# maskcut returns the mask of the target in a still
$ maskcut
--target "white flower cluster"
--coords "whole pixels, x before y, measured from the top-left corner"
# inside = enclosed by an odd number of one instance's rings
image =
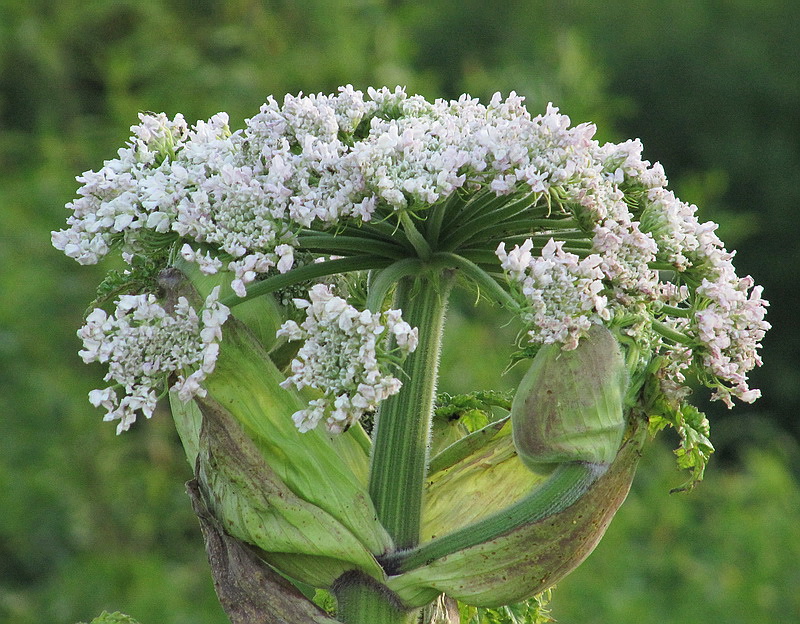
[[[180,297],[170,313],[159,305],[154,295],[126,295],[119,298],[114,314],[110,315],[97,307],[88,315],[85,325],[77,332],[85,348],[79,353],[84,361],[107,363],[109,369],[104,381],[113,381],[116,385],[90,391],[90,402],[96,407],[102,407],[107,411],[104,421],[118,420],[117,433],[128,430],[139,411],[150,419],[169,376],[176,375],[177,379],[171,388],[185,402],[196,396],[205,396],[205,391],[199,384],[214,370],[221,338],[221,327],[229,315],[229,309],[218,302],[218,286],[208,296],[199,315],[184,297]],[[120,400],[115,387],[121,387],[125,395]]]
[[[513,92],[504,102],[497,93],[487,106],[465,95],[453,102],[438,100],[431,104],[419,96],[407,96],[402,89],[368,89],[368,97],[348,85],[335,95],[287,96],[281,106],[271,98],[241,131],[231,133],[224,112],[190,128],[179,114],[171,121],[163,114],[142,114],[129,143],[98,172],[91,171],[78,178],[82,185],[66,230],[52,233],[53,244],[82,264],[94,264],[118,242],[127,260],[156,241],[170,245],[179,237],[182,255],[210,274],[224,267],[233,272],[233,289],[242,296],[246,284],[268,270],[288,271],[293,265],[297,229],[349,220],[370,221],[376,211],[386,214],[408,207],[423,208],[445,198],[458,189],[491,188],[497,195],[514,192],[521,185],[539,194],[556,187],[568,189],[574,200],[603,210],[595,178],[634,172],[640,162],[622,148],[602,151],[591,140],[595,127],[586,124],[569,129],[569,119],[550,106],[543,116],[532,118]],[[588,160],[593,145],[600,156]],[[597,175],[586,176],[593,166]],[[606,167],[598,159],[613,163]]]
[[[636,222],[632,221],[631,215],[627,213],[614,218],[609,217],[594,227],[593,251],[601,257],[600,267],[605,277],[612,286],[614,299],[622,305],[628,305],[643,298],[650,301],[658,294],[658,274],[648,265],[656,259],[657,246],[650,235],[641,231]]]
[[[770,326],[764,319],[768,303],[761,298],[762,288],[754,285],[751,277],[738,279],[734,275],[732,281],[714,282],[704,279],[697,291],[698,295],[708,300],[707,306],[697,312],[691,330],[703,347],[702,354],[704,366],[722,382],[727,382],[731,387],[719,385],[713,398],[721,399],[730,407],[734,396],[745,402],[751,403],[761,396],[760,390],[748,388],[747,372],[763,363],[756,350]]]
[[[541,256],[534,256],[531,252],[533,242],[529,239],[506,254],[504,242],[500,244],[496,252],[503,268],[513,280],[519,283],[523,295],[528,301],[531,312],[523,312],[524,320],[535,327],[529,333],[532,341],[544,343],[562,343],[565,349],[574,349],[578,344],[579,338],[586,333],[593,323],[599,323],[610,318],[607,297],[601,293],[605,290],[601,268],[602,258],[595,253],[581,261],[575,254],[563,251],[563,242],[555,242],[552,238],[542,249]]]
[[[674,266],[678,271],[684,271],[693,264],[691,258],[700,247],[700,240],[704,235],[699,228],[700,224],[695,215],[696,207],[681,201],[670,191],[664,188],[651,188],[648,194],[647,205],[641,216],[642,227],[653,235],[658,244],[658,258]]]
[[[398,392],[402,384],[400,380],[384,372],[387,360],[379,344],[389,336],[393,337],[399,355],[403,357],[417,348],[418,330],[402,320],[400,310],[390,310],[384,313],[357,310],[343,299],[334,295],[330,286],[318,283],[309,290],[309,300],[295,299],[295,306],[306,310],[306,318],[301,325],[288,320],[277,333],[293,340],[304,340],[303,344],[291,365],[293,374],[280,384],[287,388],[291,386],[301,389],[307,386],[322,391],[323,397],[309,402],[309,407],[292,415],[298,430],[305,432],[314,429],[325,416],[327,429],[334,433],[342,432],[365,413],[376,409],[381,401]]]
[[[233,290],[242,297],[247,284],[268,272],[292,270],[306,228],[318,230],[395,218],[395,212],[410,210],[424,219],[426,209],[459,191],[465,195],[484,189],[497,195],[529,196],[540,217],[553,216],[552,227],[531,226],[522,233],[552,239],[541,249],[538,243],[518,245],[508,253],[501,243],[496,252],[531,326],[532,342],[558,342],[572,349],[591,324],[625,317],[629,335],[643,332],[653,318],[672,331],[672,338],[644,341],[661,355],[681,351],[681,368],[672,367],[669,377],[675,383],[693,366],[721,383],[717,396],[728,403],[732,395],[748,401],[757,393],[747,387],[746,373],[761,362],[756,353],[768,324],[763,320],[766,304],[749,278],[739,279],[712,223],[699,223],[694,206],[681,202],[669,190],[662,166],[643,160],[640,141],[599,145],[591,123],[570,127],[570,120],[550,104],[543,115],[532,117],[514,92],[504,100],[497,93],[487,105],[465,95],[454,101],[428,101],[399,89],[368,89],[366,94],[347,86],[332,95],[287,96],[281,104],[270,98],[242,130],[231,133],[224,113],[189,127],[181,116],[142,115],[129,144],[98,172],[85,172],[66,230],[52,233],[53,245],[83,264],[95,263],[118,244],[126,261],[160,246],[198,265],[205,274],[230,270]],[[345,423],[348,410],[367,409],[345,403],[346,397],[373,405],[373,398],[356,394],[357,385],[336,395],[339,406],[328,405],[304,416],[309,423],[331,410]],[[658,311],[675,305],[674,292],[682,284],[691,286],[678,302],[682,309],[676,316]],[[659,280],[659,269],[669,269],[677,275],[673,290]],[[442,222],[441,231],[464,224]],[[679,348],[678,333],[688,338]]]
[[[640,186],[655,186],[667,183],[662,168],[641,159],[640,141],[602,145],[593,140],[595,126],[585,124],[569,129],[569,118],[550,106],[540,122],[542,131],[535,145],[541,154],[526,169],[529,181],[536,177],[544,181],[533,190],[556,191],[563,205],[571,205],[573,214],[592,243],[592,249],[581,257],[562,249],[570,243],[553,239],[541,250],[541,257],[531,256],[532,245],[527,243],[507,254],[503,243],[496,251],[509,281],[524,293],[530,311],[527,315],[533,327],[529,334],[533,343],[561,342],[566,349],[574,348],[593,322],[608,320],[617,309],[657,298],[660,291],[657,272],[649,267],[658,250],[651,234],[643,231],[628,206],[622,187],[635,178]]]
[[[662,167],[642,159],[642,145],[638,140],[601,146],[592,139],[593,128],[584,126],[568,131],[569,120],[549,110],[542,123],[550,130],[549,143],[539,148],[550,155],[547,180],[558,185],[559,193],[593,243],[580,257],[567,251],[570,243],[551,240],[536,257],[529,241],[507,253],[502,243],[496,251],[510,284],[524,294],[524,313],[532,328],[529,334],[533,343],[559,342],[567,349],[574,348],[591,323],[604,321],[617,315],[657,317],[662,304],[675,305],[675,294],[691,318],[660,316],[664,326],[688,336],[692,345],[676,345],[667,339],[649,346],[673,356],[667,374],[672,397],[685,395],[684,374],[693,365],[717,388],[715,396],[730,405],[731,395],[752,402],[760,393],[748,387],[746,373],[762,362],[756,352],[769,325],[764,319],[767,304],[751,278],[738,279],[732,264],[732,257],[715,233],[717,225],[698,221],[695,206],[680,201],[666,186],[667,181]],[[652,267],[660,265],[691,276],[688,281],[702,286],[689,289],[659,282],[659,273]]]
[[[99,172],[88,172],[78,179],[84,184],[79,190],[80,198],[67,206],[74,211],[68,222],[70,229],[52,233],[53,245],[83,264],[92,264],[108,253],[114,242],[121,242],[125,260],[138,253],[147,253],[148,245],[163,239],[170,243],[178,236],[185,241],[181,250],[183,257],[197,263],[205,273],[216,273],[223,265],[220,255],[228,258],[227,267],[234,275],[233,288],[239,294],[244,295],[244,284],[260,273],[275,268],[285,273],[293,265],[292,231],[280,213],[275,214],[268,192],[252,167],[243,148],[244,139],[239,133],[229,134],[227,114],[221,113],[188,129],[180,114],[171,121],[164,115],[140,115],[141,124],[132,128],[134,136],[127,147],[119,150],[118,158],[107,162]]]
[[[762,362],[757,351],[770,324],[764,320],[769,302],[762,298],[762,290],[750,276],[739,278],[732,263],[734,254],[727,251],[716,233],[717,223],[699,221],[696,216],[696,207],[681,201],[671,192],[661,188],[653,188],[648,191],[648,202],[642,216],[643,227],[651,232],[658,246],[657,259],[670,263],[677,271],[690,273],[700,285],[695,289],[694,314],[689,320],[675,319],[672,324],[697,342],[689,352],[708,374],[716,378],[714,399],[721,399],[731,408],[733,396],[745,402],[752,402],[761,396],[760,390],[748,387],[747,373]],[[679,375],[693,364],[692,358],[684,357],[672,364],[680,367]]]

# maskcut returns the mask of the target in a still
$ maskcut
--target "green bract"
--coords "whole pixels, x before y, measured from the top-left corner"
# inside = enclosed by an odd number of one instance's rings
[[[225,530],[260,549],[265,559],[293,578],[319,587],[329,587],[345,570],[357,568],[383,579],[383,573],[373,557],[391,550],[392,540],[378,522],[366,489],[368,455],[353,434],[334,437],[317,430],[302,435],[291,422],[290,416],[304,401],[278,385],[283,378],[254,335],[239,321],[231,318],[214,374],[206,381],[208,396],[195,399],[199,409],[176,402],[175,417],[190,462],[195,464],[210,507],[217,514]],[[177,290],[188,288],[173,273],[171,282]]]
[[[516,393],[511,412],[514,442],[520,458],[532,471],[539,471],[544,466],[575,461],[608,464],[616,457],[626,424],[623,405],[628,383],[628,374],[621,350],[610,330],[595,324],[574,350],[564,351],[557,345],[547,345],[540,348]]]
[[[473,605],[492,606],[516,602],[543,590],[580,563],[596,545],[614,511],[607,507],[589,503],[605,496],[614,509],[623,501],[638,461],[641,434],[627,444],[624,454],[619,448],[627,425],[623,403],[628,381],[624,361],[618,342],[607,329],[595,325],[574,351],[563,351],[555,346],[541,347],[517,390],[509,422],[492,435],[491,429],[481,436],[483,444],[462,460],[430,476],[426,509],[432,517],[425,527],[431,539],[414,550],[388,556],[388,570],[399,573],[389,579],[389,586],[408,602],[426,604],[440,591]],[[450,505],[450,517],[439,509]],[[469,436],[452,447],[465,446]],[[636,421],[631,425],[636,431],[642,426]],[[568,524],[556,518],[569,518]],[[457,516],[451,510],[463,510]]]
[[[641,455],[641,448],[646,435],[642,426],[634,425],[609,469],[585,487],[576,501],[560,509],[554,509],[529,522],[524,522],[512,529],[463,549],[433,560],[418,568],[389,578],[388,585],[411,605],[426,604],[442,591],[468,604],[480,606],[497,606],[521,601],[547,589],[575,569],[592,551],[603,536],[615,513],[626,497]],[[466,487],[455,508],[459,509],[468,504],[472,488]]]

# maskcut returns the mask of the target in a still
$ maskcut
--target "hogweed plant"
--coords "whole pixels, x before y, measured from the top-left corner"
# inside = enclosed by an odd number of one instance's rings
[[[627,493],[646,437],[671,426],[681,439],[676,461],[688,471],[686,489],[700,479],[712,450],[707,419],[689,401],[699,383],[729,406],[759,398],[746,376],[758,364],[767,304],[751,277],[739,278],[712,222],[699,222],[695,209],[670,192],[662,166],[643,160],[640,141],[600,145],[590,123],[575,126],[553,106],[532,118],[519,96],[429,102],[400,90],[343,87],[335,95],[287,96],[281,106],[272,97],[241,130],[231,131],[225,113],[189,127],[181,115],[141,114],[130,141],[98,171],[85,172],[66,229],[52,233],[53,245],[81,264],[93,264],[116,251],[128,267],[108,274],[80,332],[83,361],[107,364],[106,385],[88,397],[122,433],[166,396],[195,478],[187,485],[204,533],[219,597],[232,622],[447,622],[544,616],[537,597],[576,567],[593,550]],[[457,286],[472,289],[521,323],[515,360],[528,370],[512,398],[486,392],[436,399],[439,355],[448,297]]]

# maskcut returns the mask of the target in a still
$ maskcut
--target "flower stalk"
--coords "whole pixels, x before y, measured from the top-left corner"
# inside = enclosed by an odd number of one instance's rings
[[[416,624],[419,620],[419,609],[405,607],[386,587],[363,575],[355,574],[346,574],[337,581],[333,591],[337,599],[337,619],[346,624]]]
[[[432,274],[426,273],[413,277],[405,277],[397,285],[393,305],[404,311],[404,319],[410,324],[420,328],[419,341],[416,351],[408,356],[401,368],[403,387],[400,392],[385,401],[376,422],[370,471],[369,491],[380,520],[400,549],[412,548],[419,543],[423,485],[428,461],[428,445],[447,301],[454,281],[453,270],[445,270]]]

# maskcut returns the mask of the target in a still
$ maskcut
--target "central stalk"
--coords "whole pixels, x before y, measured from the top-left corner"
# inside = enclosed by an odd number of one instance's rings
[[[377,511],[378,518],[393,538],[397,549],[410,549],[419,544],[423,489],[428,459],[428,442],[438,374],[439,357],[447,302],[454,280],[454,273],[450,268],[438,272],[422,272],[418,275],[403,278],[397,285],[393,307],[402,310],[404,320],[420,330],[418,348],[407,357],[398,376],[404,384],[399,393],[387,399],[381,406],[373,437],[374,442],[370,473],[369,491]]]

